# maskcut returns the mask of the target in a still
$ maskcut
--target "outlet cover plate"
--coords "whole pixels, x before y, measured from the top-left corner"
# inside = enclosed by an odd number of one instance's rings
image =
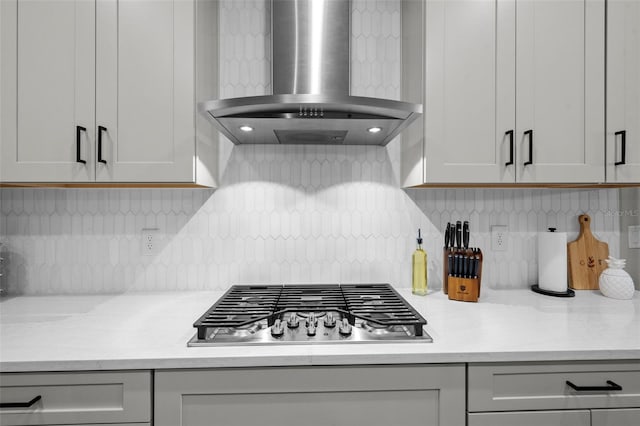
[[[159,232],[159,228],[143,228],[141,232],[141,251],[142,255],[147,256],[153,256],[159,253],[160,243]]]
[[[494,251],[507,251],[507,237],[508,227],[503,225],[495,225],[491,227],[491,249]]]
[[[628,245],[630,249],[635,248],[640,248],[640,226],[634,225],[636,226],[628,226]]]

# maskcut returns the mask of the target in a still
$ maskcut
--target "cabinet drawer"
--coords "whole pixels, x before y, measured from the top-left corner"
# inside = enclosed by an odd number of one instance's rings
[[[640,425],[640,408],[635,409],[619,409],[597,410],[592,410],[592,426],[611,426],[634,425]]]
[[[567,411],[517,412],[489,413],[471,413],[468,417],[468,426],[591,426],[590,417],[590,413],[587,409],[577,411]]]
[[[11,373],[0,375],[0,400],[3,404],[27,402],[38,396],[42,397],[29,407],[8,407],[0,408],[0,425],[80,424],[95,423],[127,423],[150,422],[151,404],[151,380],[149,371],[129,371],[125,372],[80,372],[58,373]]]
[[[214,424],[228,426],[247,426],[251,425],[274,426],[290,425],[343,426],[363,425],[372,426],[464,426],[465,420],[464,365],[436,365],[432,366],[394,366],[288,367],[244,369],[238,368],[203,370],[175,370],[157,371],[154,378],[155,398],[154,426],[198,426]]]
[[[615,363],[606,362],[598,363],[581,362],[561,363],[516,363],[470,364],[468,371],[468,408],[469,412],[490,411],[573,409],[640,407],[640,361]],[[623,390],[574,390],[568,385],[567,380],[579,387],[612,387],[608,381],[620,386]]]

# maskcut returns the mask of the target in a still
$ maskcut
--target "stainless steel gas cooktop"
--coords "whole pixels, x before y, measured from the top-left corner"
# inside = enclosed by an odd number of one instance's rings
[[[234,285],[193,324],[198,333],[188,342],[188,346],[335,343],[432,342],[432,338],[423,330],[426,320],[388,284],[325,284],[321,285]]]

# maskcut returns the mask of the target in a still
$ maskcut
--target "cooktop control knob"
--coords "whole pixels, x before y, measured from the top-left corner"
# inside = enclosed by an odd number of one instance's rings
[[[271,332],[272,336],[276,337],[280,337],[283,335],[284,331],[284,323],[282,323],[280,319],[276,319],[272,327],[271,328]]]
[[[324,323],[325,327],[330,328],[331,328],[335,327],[336,323],[333,312],[328,312],[324,320]]]
[[[308,326],[313,325],[315,328],[317,325],[318,321],[316,317],[316,314],[312,312],[310,312],[307,317],[306,322],[307,327],[310,327]]]
[[[299,320],[296,314],[295,313],[291,313],[287,321],[287,326],[290,328],[297,328],[299,325]]]
[[[352,327],[349,323],[347,319],[348,318],[343,318],[343,319],[339,326],[339,333],[346,336],[350,335],[352,331]]]
[[[316,334],[316,326],[312,323],[311,323],[307,325],[307,335],[310,336],[315,336]]]

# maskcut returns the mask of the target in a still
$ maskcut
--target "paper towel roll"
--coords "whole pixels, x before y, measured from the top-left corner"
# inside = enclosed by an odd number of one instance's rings
[[[547,232],[538,234],[538,266],[539,288],[545,290],[557,292],[567,292],[567,233]]]

